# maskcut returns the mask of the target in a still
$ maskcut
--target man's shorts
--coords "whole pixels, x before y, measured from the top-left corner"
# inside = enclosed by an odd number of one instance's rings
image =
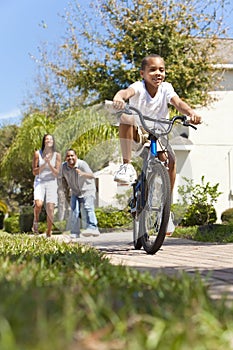
[[[57,179],[53,180],[45,181],[41,181],[40,179],[36,179],[34,183],[34,201],[36,200],[40,200],[43,202],[57,204],[57,191],[58,187],[57,183]]]

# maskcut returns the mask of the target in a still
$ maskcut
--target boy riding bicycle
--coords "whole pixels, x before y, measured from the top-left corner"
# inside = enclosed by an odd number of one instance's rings
[[[189,105],[180,99],[170,83],[164,82],[165,78],[165,64],[163,58],[156,54],[152,54],[142,59],[140,74],[143,79],[132,84],[127,88],[121,90],[116,93],[113,99],[113,104],[115,108],[119,110],[124,109],[125,101],[129,100],[129,104],[140,110],[142,114],[155,119],[169,119],[168,103],[172,105],[182,114],[186,115],[190,118],[189,122],[195,125],[201,123],[201,119]],[[131,163],[131,157],[133,141],[142,142],[143,136],[138,128],[137,124],[141,125],[132,115],[122,114],[120,118],[119,133],[123,162],[119,169],[114,176],[114,180],[121,183],[130,184],[137,178],[136,172]],[[169,165],[169,174],[171,185],[171,190],[173,190],[176,176],[175,156],[170,144],[165,148],[158,152],[158,156],[160,160],[165,161],[168,157]]]
[[[163,58],[156,54],[152,54],[142,59],[140,74],[143,79],[132,84],[127,88],[117,92],[113,99],[113,104],[116,109],[124,109],[125,101],[129,100],[130,105],[140,110],[142,114],[157,120],[162,119],[169,119],[168,103],[172,105],[182,114],[186,115],[190,118],[189,122],[195,125],[201,123],[201,119],[188,104],[181,100],[170,83],[164,82],[165,78],[165,64]],[[122,114],[120,118],[119,133],[123,162],[119,169],[114,176],[114,180],[118,182],[128,184],[132,183],[136,180],[137,176],[136,172],[131,163],[131,157],[133,142],[143,142],[143,136],[140,130],[140,122],[135,120],[133,115]],[[166,146],[162,145],[161,150],[158,151],[158,158],[162,161],[168,161],[168,169],[171,186],[171,191],[173,190],[176,176],[176,170],[175,155],[170,145],[166,142]],[[167,231],[167,235],[171,235],[174,230],[174,226],[170,215]]]

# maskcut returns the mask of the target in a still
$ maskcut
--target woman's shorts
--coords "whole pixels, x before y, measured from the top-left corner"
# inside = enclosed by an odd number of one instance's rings
[[[40,179],[36,179],[34,183],[34,201],[36,200],[40,200],[47,203],[52,203],[56,205],[57,203],[57,190],[58,186],[57,183],[57,179],[53,180],[45,181],[41,181]]]

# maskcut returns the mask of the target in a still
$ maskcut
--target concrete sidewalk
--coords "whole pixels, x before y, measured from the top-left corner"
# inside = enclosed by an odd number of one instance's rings
[[[170,275],[177,274],[184,271],[193,275],[198,271],[209,288],[210,295],[214,298],[218,298],[226,294],[228,300],[233,300],[233,244],[218,244],[194,242],[190,240],[167,237],[166,238],[162,247],[155,255],[148,255],[143,249],[139,250],[134,249],[132,241],[132,230],[125,232],[121,232],[103,233],[98,237],[80,238],[75,241],[90,245],[105,253],[113,264],[120,264],[130,266],[142,271],[149,271],[154,275],[159,272],[163,272]],[[53,237],[56,239],[70,242],[69,236],[61,235]]]

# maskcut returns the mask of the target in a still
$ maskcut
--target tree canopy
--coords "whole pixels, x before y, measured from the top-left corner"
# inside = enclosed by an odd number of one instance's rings
[[[108,141],[117,136],[116,129],[108,123],[103,123],[97,108],[84,110],[83,107],[97,105],[106,99],[112,99],[116,91],[127,86],[140,78],[139,72],[142,58],[151,53],[161,54],[166,64],[166,80],[172,83],[177,93],[194,107],[207,104],[210,97],[208,93],[216,82],[216,77],[212,66],[217,60],[215,52],[218,37],[224,34],[221,13],[225,5],[225,0],[218,2],[210,0],[204,2],[200,0],[157,0],[153,2],[146,0],[101,0],[92,3],[86,12],[80,6],[78,0],[71,0],[69,10],[64,15],[67,25],[67,31],[60,47],[55,50],[53,60],[44,47],[40,49],[41,57],[36,60],[40,62],[37,90],[34,95],[35,99],[31,94],[28,110],[23,121],[8,146],[0,150],[2,155],[0,164],[1,176],[1,189],[5,188],[5,194],[0,193],[3,199],[7,196],[7,189],[21,204],[32,201],[33,181],[31,162],[34,149],[39,148],[44,134],[48,132],[54,134],[58,142],[58,150],[64,155],[65,148],[72,147],[77,148],[79,157],[86,159],[96,171],[111,158],[112,143]]]
[[[60,48],[60,56],[69,57],[69,64],[64,66],[63,62],[47,62],[47,66],[66,86],[69,91],[75,90],[77,96],[81,97],[80,104],[96,103],[113,97],[116,91],[139,79],[139,71],[142,58],[148,54],[155,53],[159,54],[165,59],[167,75],[167,81],[171,82],[179,95],[193,106],[207,104],[210,99],[208,93],[216,82],[216,78],[213,66],[216,61],[215,50],[218,37],[224,33],[220,16],[218,19],[219,4],[213,1],[188,0],[184,2],[172,0],[159,0],[152,2],[145,0],[100,0],[91,12],[83,13],[77,1],[73,0],[73,5],[66,17],[69,28],[66,40]],[[221,1],[221,6],[224,6],[224,1]]]

